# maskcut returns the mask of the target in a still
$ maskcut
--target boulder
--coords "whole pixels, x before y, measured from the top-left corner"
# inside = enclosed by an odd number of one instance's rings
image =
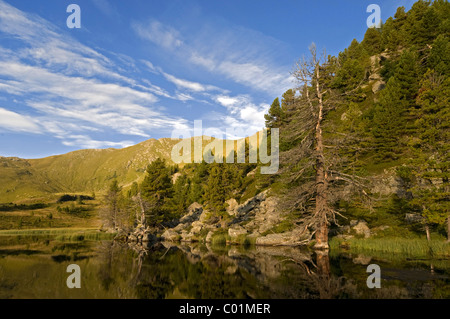
[[[226,205],[226,209],[227,213],[231,216],[235,216],[237,212],[237,208],[239,205],[235,198],[233,198],[226,201],[227,207]]]
[[[200,233],[200,232],[203,228],[203,223],[200,221],[196,221],[191,224],[192,226],[191,230],[190,232],[195,235]]]
[[[374,94],[378,92],[384,88],[385,86],[385,82],[381,80],[377,80],[372,86],[372,91]]]
[[[240,205],[236,208],[237,213],[236,215],[237,217],[241,217],[245,215],[252,210],[261,202],[265,200],[266,198],[267,191],[264,191],[246,201],[244,204]]]
[[[365,238],[369,238],[371,236],[371,232],[370,229],[365,221],[358,221],[357,224],[352,227],[352,231],[353,230],[359,235],[364,235]]]
[[[191,223],[199,219],[199,218],[203,211],[203,209],[202,205],[196,202],[194,202],[189,206],[187,210],[187,214],[183,216],[180,220],[180,223],[187,224],[187,223]]]
[[[195,237],[193,233],[185,231],[182,231],[181,236],[181,241],[186,242],[193,242],[195,239]]]
[[[258,237],[256,240],[256,245],[270,245],[268,246],[277,245],[287,245],[292,244],[292,238],[291,233],[280,233],[278,234],[270,234],[263,237]]]

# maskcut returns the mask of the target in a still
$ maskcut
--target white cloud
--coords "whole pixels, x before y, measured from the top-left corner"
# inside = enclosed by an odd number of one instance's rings
[[[113,62],[105,56],[73,39],[69,34],[56,29],[56,27],[45,20],[35,15],[25,13],[0,0],[0,31],[12,38],[21,41],[27,45],[19,48],[12,52],[4,48],[0,55],[11,60],[24,59],[33,64],[40,64],[47,68],[57,70],[67,75],[77,75],[85,77],[89,77],[100,76],[131,84],[135,84],[133,80],[110,69],[115,66]]]
[[[205,26],[199,30],[192,30],[193,34],[189,34],[190,40],[174,40],[181,38],[180,32],[153,19],[147,27],[142,24],[135,23],[132,25],[136,33],[142,38],[150,41],[169,51],[180,59],[201,67],[215,74],[219,74],[240,84],[257,90],[266,92],[272,95],[279,95],[293,86],[293,80],[289,73],[291,66],[277,65],[276,60],[278,52],[277,48],[285,45],[279,41],[254,30],[241,27],[230,27],[229,29],[217,28],[213,24],[205,22]],[[199,92],[203,90],[199,85],[191,85],[191,89]],[[160,37],[165,38],[164,42]]]
[[[181,93],[179,92],[176,96],[177,99],[181,101],[183,101],[194,100],[194,99],[191,95],[183,93]]]
[[[93,79],[85,79],[78,77],[73,77],[52,73],[42,68],[24,65],[19,63],[9,63],[0,61],[0,75],[14,79],[18,84],[19,92],[11,93],[26,93],[29,98],[26,102],[28,106],[36,109],[48,117],[66,122],[81,121],[91,123],[97,126],[113,129],[123,134],[149,137],[148,132],[153,129],[171,128],[176,124],[186,123],[183,119],[166,116],[150,108],[158,99],[152,94],[115,84],[103,83]]]
[[[269,91],[267,92],[276,91],[282,93],[293,86],[293,78],[283,72],[270,69],[267,65],[262,64],[258,65],[254,63],[238,63],[226,61],[219,64],[216,70],[237,82],[263,91]]]
[[[159,73],[156,67],[149,61],[145,60],[141,60],[142,63],[147,67],[150,72],[157,74]]]
[[[261,130],[265,125],[264,113],[265,115],[269,109],[269,105],[264,103],[256,105],[249,96],[245,95],[232,96],[222,95],[218,95],[214,99],[229,111],[229,114],[222,118],[227,127],[244,129],[248,131],[249,130],[253,132]]]
[[[167,80],[171,82],[177,86],[178,88],[182,88],[197,92],[201,92],[206,91],[206,87],[203,85],[199,83],[186,80],[177,78],[175,76],[165,73],[163,73]]]
[[[132,27],[138,35],[142,38],[150,41],[158,45],[167,49],[174,49],[182,45],[183,42],[179,39],[180,35],[178,31],[173,28],[169,26],[164,25],[158,21],[154,20],[151,20],[147,23],[132,23]]]
[[[41,131],[38,125],[30,118],[3,108],[0,108],[0,130],[4,129],[19,132],[23,132],[40,133]]]
[[[180,89],[186,89],[195,92],[216,91],[223,91],[223,90],[215,86],[211,85],[200,84],[200,83],[178,78],[170,74],[168,74],[164,72],[162,72],[166,79],[174,84]]]
[[[91,149],[96,149],[108,147],[118,148],[122,148],[131,146],[135,144],[134,142],[130,141],[122,141],[118,142],[104,141],[95,140],[86,135],[71,135],[61,143],[67,146],[76,146]]]

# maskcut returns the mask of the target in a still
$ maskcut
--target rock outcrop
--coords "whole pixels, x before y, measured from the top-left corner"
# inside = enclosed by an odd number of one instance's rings
[[[306,243],[311,236],[309,232],[300,231],[300,227],[288,232],[279,234],[269,232],[282,221],[284,220],[284,216],[277,210],[277,197],[268,197],[268,191],[264,191],[251,198],[239,205],[235,199],[231,199],[226,202],[226,211],[230,218],[220,218],[205,210],[202,205],[195,203],[189,206],[186,213],[176,224],[173,228],[167,228],[161,236],[162,240],[176,242],[191,242],[200,241],[208,243],[212,242],[214,235],[217,231],[227,235],[227,241],[234,243],[238,242],[242,237],[249,238],[258,245],[281,245],[292,246]]]

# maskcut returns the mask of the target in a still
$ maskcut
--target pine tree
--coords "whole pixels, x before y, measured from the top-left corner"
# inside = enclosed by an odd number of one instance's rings
[[[427,68],[435,70],[439,74],[445,75],[450,75],[450,44],[449,37],[441,34],[433,41],[432,48],[428,57],[427,62]]]
[[[382,50],[382,40],[380,32],[377,28],[368,28],[365,34],[364,38],[362,42],[363,47],[367,52],[370,56],[380,53]]]
[[[282,118],[282,110],[280,104],[278,96],[277,98],[275,98],[269,109],[268,114],[265,115],[265,123],[267,128],[272,128],[272,127],[276,128],[280,127]]]
[[[405,29],[409,30],[408,35],[408,42],[417,45],[421,48],[424,44],[424,40],[422,37],[424,33],[422,21],[428,9],[429,1],[420,0],[415,2],[408,13],[408,16],[405,23]]]
[[[146,220],[151,224],[155,225],[165,220],[170,219],[167,203],[173,194],[173,187],[170,175],[170,168],[167,167],[165,161],[159,158],[158,158],[147,167],[147,174],[140,186],[142,197],[147,203],[149,208],[146,212]]]
[[[102,215],[105,222],[108,225],[114,230],[118,228],[120,223],[119,221],[121,208],[121,188],[118,183],[118,182],[115,178],[110,184],[107,192],[104,199],[105,199],[106,209]]]
[[[223,169],[222,164],[212,164],[212,168],[208,179],[207,188],[205,194],[208,201],[208,205],[212,210],[218,214],[221,214],[225,209],[225,205],[226,195],[224,186],[223,173]]]
[[[411,148],[413,155],[410,166],[413,174],[414,184],[411,188],[413,195],[411,205],[421,212],[427,224],[444,225],[446,221],[450,223],[449,217],[450,209],[450,187],[449,180],[450,158],[450,120],[450,78],[441,75],[430,69],[425,75],[421,83],[420,93],[417,99],[418,108],[417,113],[416,129],[419,133],[418,139],[411,143]]]
[[[295,91],[292,89],[288,89],[287,91],[283,93],[282,97],[281,106],[281,114],[284,119],[284,115],[288,112],[292,112],[295,105]]]
[[[419,82],[419,71],[417,57],[417,55],[412,48],[411,50],[404,51],[400,58],[397,66],[395,70],[395,77],[399,86],[400,92],[400,98],[406,102],[409,106],[413,106],[414,104],[415,97],[417,94]]]
[[[394,160],[398,158],[401,153],[401,147],[399,143],[400,138],[404,131],[404,122],[403,118],[406,107],[405,102],[402,98],[402,94],[401,87],[398,80],[393,76],[388,82],[385,89],[381,92],[380,100],[374,111],[372,133],[375,138],[376,158],[383,160]]]
[[[173,196],[172,200],[170,204],[171,208],[176,215],[181,215],[186,210],[189,205],[189,197],[191,182],[185,174],[178,177],[173,187]]]

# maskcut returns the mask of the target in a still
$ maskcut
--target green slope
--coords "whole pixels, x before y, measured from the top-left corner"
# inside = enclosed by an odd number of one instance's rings
[[[169,139],[151,139],[136,145],[122,149],[92,149],[75,151],[65,154],[39,159],[25,159],[0,157],[0,202],[8,202],[39,197],[49,193],[72,192],[84,192],[101,191],[113,178],[117,178],[120,183],[125,185],[139,179],[143,174],[147,165],[152,161],[159,157],[163,158],[170,162],[170,153],[173,146],[178,141]]]
[[[74,151],[66,154],[37,159],[25,159],[0,157],[0,203],[24,201],[44,197],[57,193],[89,193],[101,191],[106,188],[112,179],[117,179],[121,186],[126,187],[135,181],[139,182],[144,178],[146,166],[159,157],[166,160],[169,164],[173,164],[171,157],[172,147],[180,141],[169,138],[157,139],[151,139],[123,149],[90,149]],[[203,148],[212,140],[203,139]]]

